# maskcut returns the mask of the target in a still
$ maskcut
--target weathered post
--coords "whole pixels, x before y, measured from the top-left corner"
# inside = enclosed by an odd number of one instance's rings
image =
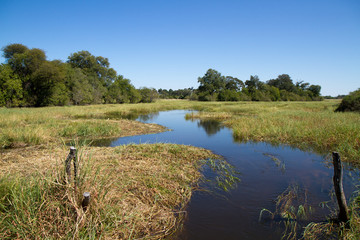
[[[76,148],[72,146],[70,147],[70,151],[65,161],[65,165],[67,178],[67,183],[70,183],[71,179],[71,160],[74,160],[74,179],[76,179],[77,172],[76,163]]]
[[[82,206],[84,211],[86,211],[87,208],[90,202],[90,192],[84,192],[83,197]]]
[[[343,189],[342,178],[342,174],[343,174],[341,161],[339,153],[333,151],[332,156],[333,156],[334,174],[333,180],[335,192],[337,199],[339,207],[339,211],[338,220],[342,222],[347,222],[349,218],[348,217],[348,209],[345,196]]]

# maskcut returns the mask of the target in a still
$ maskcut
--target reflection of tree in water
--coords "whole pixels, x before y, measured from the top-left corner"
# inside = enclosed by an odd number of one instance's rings
[[[145,115],[139,115],[138,118],[140,121],[147,121],[152,120],[158,116],[159,114],[159,112],[154,112],[156,113],[152,113]]]
[[[201,120],[197,123],[198,125],[198,127],[203,127],[209,137],[210,136],[215,134],[219,131],[225,127],[218,121],[216,120]]]

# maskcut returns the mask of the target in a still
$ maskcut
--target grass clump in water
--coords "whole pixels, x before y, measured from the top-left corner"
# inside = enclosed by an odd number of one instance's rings
[[[330,217],[329,221],[318,223],[311,223],[306,226],[304,232],[304,239],[335,239],[356,240],[360,239],[360,194],[358,190],[350,200],[350,204],[348,205],[349,209],[349,219],[347,223],[342,223],[337,221],[337,216],[335,213]]]
[[[262,221],[264,214],[268,213],[270,220],[285,224],[284,225],[285,230],[284,230],[282,239],[298,239],[302,233],[301,226],[299,222],[303,220],[307,220],[313,211],[312,207],[308,205],[307,200],[307,194],[306,190],[302,192],[297,185],[290,185],[284,192],[277,197],[276,204],[276,210],[273,212],[267,209],[262,209],[259,217],[259,221]]]

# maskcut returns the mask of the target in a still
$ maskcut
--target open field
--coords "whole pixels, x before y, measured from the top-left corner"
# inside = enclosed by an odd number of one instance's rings
[[[0,212],[0,238],[63,238],[114,238],[127,239],[144,237],[158,239],[173,232],[181,216],[181,209],[189,200],[194,186],[201,176],[199,172],[200,164],[198,160],[217,157],[206,150],[185,146],[167,144],[135,145],[114,148],[80,147],[80,177],[78,186],[65,186],[62,181],[64,167],[63,162],[69,149],[63,143],[70,140],[81,143],[82,139],[93,139],[117,137],[160,132],[168,129],[154,124],[145,124],[125,119],[141,114],[153,113],[159,111],[179,109],[191,109],[200,111],[186,117],[191,118],[207,118],[218,119],[233,129],[234,137],[241,141],[265,141],[274,144],[286,144],[303,149],[315,151],[322,154],[338,151],[344,161],[360,166],[360,113],[333,113],[340,101],[304,102],[197,102],[177,100],[162,100],[154,103],[145,104],[103,105],[12,109],[0,108]],[[82,191],[90,191],[93,197],[92,204],[85,215],[80,206]],[[355,234],[359,227],[358,219],[356,215],[352,220]]]

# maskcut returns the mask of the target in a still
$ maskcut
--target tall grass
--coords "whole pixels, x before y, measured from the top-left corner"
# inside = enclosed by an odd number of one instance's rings
[[[217,157],[208,151],[188,146],[165,144],[147,144],[143,145],[132,145],[114,148],[82,148],[78,154],[79,170],[76,187],[74,181],[69,185],[65,185],[63,160],[60,165],[56,165],[54,159],[49,159],[48,170],[23,175],[21,174],[2,175],[0,179],[0,239],[7,239],[115,239],[132,239],[136,238],[157,239],[168,235],[175,231],[183,214],[183,208],[190,199],[194,185],[201,176],[198,170],[202,163],[198,160]],[[85,212],[81,207],[82,195],[85,190],[91,193],[91,204]]]
[[[225,124],[233,129],[234,138],[240,141],[251,141],[258,142],[263,141],[275,144],[287,144],[305,150],[309,150],[324,154],[334,151],[339,152],[343,160],[349,162],[356,164],[360,164],[360,114],[356,113],[335,113],[334,110],[339,102],[337,101],[324,101],[322,102],[266,102],[228,103],[221,103],[206,105],[205,112],[186,116],[188,117],[199,118],[214,118],[223,120]]]

